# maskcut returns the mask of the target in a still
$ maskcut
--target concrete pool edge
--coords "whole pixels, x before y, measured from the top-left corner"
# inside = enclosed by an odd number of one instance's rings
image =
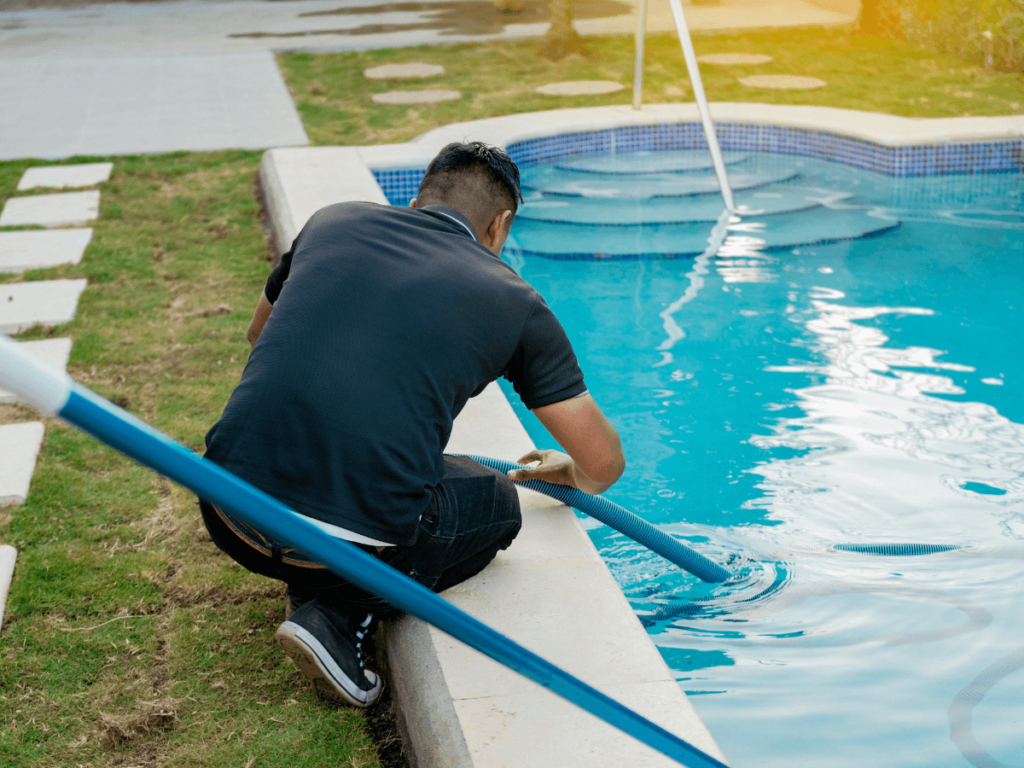
[[[440,148],[452,141],[479,140],[502,146],[551,138],[571,133],[586,133],[621,128],[700,123],[694,104],[648,105],[638,112],[627,105],[542,111],[457,123],[434,129],[406,143],[374,146],[281,148],[266,152],[260,171],[261,182],[272,216],[276,256],[285,250],[317,206],[348,200],[370,200],[386,204],[387,198],[373,178],[374,171],[422,171]],[[858,142],[890,150],[923,147],[939,148],[955,144],[968,145],[992,142],[1015,144],[1016,154],[1024,156],[1024,116],[941,118],[911,118],[825,107],[770,105],[747,103],[711,103],[711,110],[716,123],[799,131]],[[330,169],[346,168],[347,177],[339,178]]]

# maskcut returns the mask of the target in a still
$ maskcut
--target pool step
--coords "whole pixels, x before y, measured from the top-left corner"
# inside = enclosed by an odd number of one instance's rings
[[[719,195],[719,188],[714,175],[693,175],[678,173],[665,173],[634,176],[600,173],[575,173],[545,166],[524,172],[521,186],[524,194],[578,198],[637,200],[663,197],[678,198],[696,195]],[[730,183],[734,192],[759,188],[798,179],[798,172],[790,170],[729,173]]]
[[[506,245],[511,254],[533,255],[556,259],[626,259],[688,257],[701,254],[707,247],[712,225],[705,222],[664,223],[629,227],[597,227],[587,224],[530,221],[514,227]],[[742,217],[727,229],[735,245],[742,239],[743,250],[749,254],[833,242],[877,234],[898,226],[898,222],[875,217],[862,210],[838,210],[821,207],[809,215],[797,212],[762,218]]]
[[[670,173],[685,173],[712,170],[713,163],[707,150],[671,150],[669,151],[647,151],[598,155],[590,155],[563,159],[552,164],[559,170],[578,173],[596,173],[633,176]],[[737,152],[723,152],[723,160],[727,166],[739,164],[750,158],[749,154]]]
[[[517,215],[517,220],[585,224],[593,226],[622,226],[690,222],[716,222],[723,212],[723,203],[718,195],[703,195],[684,198],[660,197],[638,200],[549,197],[538,195],[525,200]],[[792,184],[742,191],[736,194],[737,214],[744,216],[768,216],[805,211],[848,198],[849,194]]]

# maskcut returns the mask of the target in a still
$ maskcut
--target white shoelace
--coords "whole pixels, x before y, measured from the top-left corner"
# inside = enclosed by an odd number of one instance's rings
[[[355,633],[358,641],[356,647],[360,662],[360,667],[364,669],[363,654],[361,649],[362,641],[366,634],[366,630],[372,621],[373,615],[372,613],[367,615],[367,618],[359,625],[364,629]]]

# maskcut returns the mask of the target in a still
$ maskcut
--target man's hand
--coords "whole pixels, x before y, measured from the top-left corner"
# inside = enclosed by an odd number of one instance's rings
[[[519,464],[540,463],[535,467],[526,467],[508,472],[509,477],[514,480],[542,480],[550,483],[574,487],[578,487],[574,480],[574,469],[575,463],[571,457],[561,452],[553,450],[534,450],[516,460]]]
[[[508,472],[509,477],[515,481],[540,480],[555,484],[573,487],[590,494],[595,495],[604,492],[612,483],[599,482],[586,475],[576,462],[567,454],[554,450],[534,450],[516,460],[519,464],[540,463],[535,467],[526,467]]]

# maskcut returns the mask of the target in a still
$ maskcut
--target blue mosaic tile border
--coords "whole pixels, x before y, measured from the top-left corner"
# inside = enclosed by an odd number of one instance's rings
[[[1024,140],[1013,140],[890,148],[857,139],[805,129],[725,123],[717,125],[719,142],[724,150],[752,151],[809,156],[897,177],[1018,172],[1024,171]],[[508,148],[509,154],[522,169],[556,159],[580,155],[618,152],[707,148],[701,125],[697,123],[674,123],[654,126],[633,126],[597,131],[579,132],[513,143]],[[415,193],[426,169],[374,170],[378,182],[391,204],[406,206]]]

